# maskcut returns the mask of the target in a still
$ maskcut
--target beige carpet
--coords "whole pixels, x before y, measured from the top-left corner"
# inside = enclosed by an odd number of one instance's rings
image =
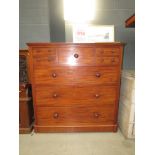
[[[39,134],[35,134],[31,135],[31,134],[20,135],[19,140],[20,154],[18,155],[134,155],[134,140],[128,140],[124,138],[122,134],[121,134],[119,130],[117,133],[57,133]]]

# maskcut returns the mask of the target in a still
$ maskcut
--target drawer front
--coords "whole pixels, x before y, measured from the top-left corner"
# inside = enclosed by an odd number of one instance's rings
[[[52,106],[75,106],[79,105],[92,106],[98,106],[108,104],[112,104],[114,105],[116,101],[117,89],[117,87],[112,87],[98,85],[94,86],[65,86],[61,85],[59,86],[51,85],[53,86],[43,87],[37,87],[36,90],[36,105],[38,105],[45,106],[43,105]]]
[[[118,56],[122,53],[120,53],[120,49],[118,48],[109,48],[103,47],[105,48],[102,47],[97,48],[95,49],[96,55],[97,57],[110,56]]]
[[[52,48],[35,48],[32,50],[33,56],[34,57],[41,57],[45,55],[54,55],[52,54],[56,55],[56,48],[52,47],[54,48],[50,47]]]
[[[90,48],[85,47],[81,48],[58,48],[58,50],[59,64],[61,65],[78,66],[87,65],[91,65],[95,64],[95,55],[94,48]]]
[[[37,121],[38,125],[77,125],[86,125],[91,124],[89,125],[96,124],[110,124],[114,122],[114,110],[115,112],[114,106],[108,105],[109,106],[99,107],[59,107],[54,107],[56,108],[50,107],[37,107]]]
[[[96,56],[96,65],[111,65],[109,66],[117,65],[120,63],[120,59],[117,55],[117,58],[116,56],[114,57],[110,57],[104,56],[105,57],[98,56]]]
[[[41,48],[39,49],[34,49],[33,52],[33,64],[35,69],[44,69],[48,67],[52,67],[50,66],[58,64],[57,63],[57,57],[56,48]]]
[[[58,84],[56,85],[63,84],[101,84],[116,83],[119,81],[118,74],[119,74],[117,68],[107,67],[54,67],[54,68],[43,70],[35,70],[34,73],[35,84]]]

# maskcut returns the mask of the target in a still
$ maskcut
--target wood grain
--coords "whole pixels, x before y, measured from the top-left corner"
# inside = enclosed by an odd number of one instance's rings
[[[35,70],[34,73],[35,84],[59,84],[57,85],[62,84],[103,84],[116,83],[119,81],[118,77],[118,73],[116,68],[110,67],[88,67],[50,67],[52,68],[48,68],[45,70]]]
[[[61,107],[76,106],[80,105],[89,106],[99,106],[107,104],[115,104],[117,92],[117,87],[113,86],[109,87],[109,86],[96,85],[92,86],[88,85],[87,86],[81,85],[82,86],[76,85],[62,85],[58,86],[56,85],[53,85],[49,86],[42,86],[36,87],[36,105],[41,106],[54,106]]]
[[[31,74],[31,79],[34,103],[35,121],[35,132],[66,132],[107,131],[117,131],[117,120],[120,86],[120,75],[122,63],[122,58],[124,43],[115,42],[113,43],[39,43],[28,43],[30,56],[29,63]]]
[[[114,111],[113,105],[104,105],[106,106],[92,107],[66,107],[68,108],[62,107],[54,107],[56,108],[50,107],[39,107],[37,108],[38,124],[43,125],[65,125],[63,126],[72,125],[84,125],[103,124],[112,124],[114,120],[114,115],[113,117]]]

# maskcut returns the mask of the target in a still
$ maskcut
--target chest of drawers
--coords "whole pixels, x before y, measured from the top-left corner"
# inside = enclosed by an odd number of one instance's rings
[[[29,51],[30,55],[29,56],[30,79],[32,84],[33,99],[34,103],[35,123],[35,132],[71,132],[82,131],[80,132],[89,131],[117,131],[117,119],[120,84],[120,75],[122,62],[123,44],[114,42],[116,43],[84,43],[80,44],[70,43],[28,43]]]

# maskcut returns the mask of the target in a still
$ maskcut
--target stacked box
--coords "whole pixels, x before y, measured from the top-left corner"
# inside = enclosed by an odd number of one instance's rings
[[[127,138],[134,138],[135,136],[135,132],[134,134],[135,128],[135,75],[133,70],[124,70],[122,71],[121,82],[120,98],[119,105],[119,110],[118,121],[119,127],[123,135]]]

